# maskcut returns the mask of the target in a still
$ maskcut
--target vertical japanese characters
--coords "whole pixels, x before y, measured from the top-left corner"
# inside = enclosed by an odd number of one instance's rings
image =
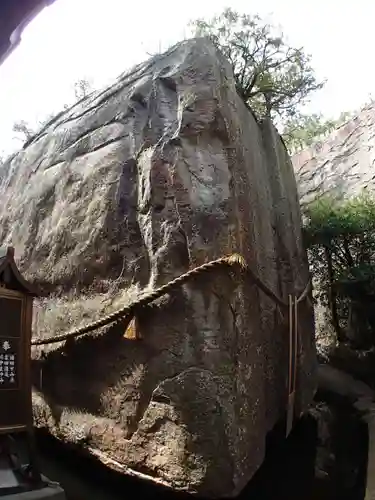
[[[2,340],[0,347],[0,389],[5,388],[12,388],[12,386],[16,385],[16,354],[13,352],[11,342],[8,340]]]

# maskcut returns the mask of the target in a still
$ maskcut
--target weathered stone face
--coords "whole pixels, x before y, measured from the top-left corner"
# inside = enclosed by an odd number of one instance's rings
[[[373,191],[375,185],[373,167],[375,159],[375,136],[374,132],[375,120],[375,106],[371,104],[363,109],[355,118],[349,121],[320,141],[303,151],[294,155],[292,159],[295,172],[302,206],[325,194],[341,199],[360,194],[364,190]]]
[[[47,336],[87,323],[135,298],[141,291],[164,283],[201,263],[235,252],[242,254],[251,268],[283,300],[303,290],[309,278],[307,259],[302,243],[299,204],[291,162],[271,122],[259,126],[236,93],[233,76],[226,61],[206,39],[188,41],[134,69],[105,91],[93,94],[54,120],[3,168],[0,174],[0,195],[3,202],[0,213],[0,243],[14,244],[22,272],[45,290],[46,297],[38,303],[34,335]],[[234,496],[245,484],[263,461],[266,434],[284,414],[287,400],[288,338],[287,310],[282,313],[250,280],[233,279],[222,272],[193,281],[143,312],[136,320],[142,341],[124,340],[121,324],[95,338],[90,336],[68,347],[54,346],[42,363],[39,350],[34,349],[35,393],[35,418],[38,426],[45,426],[66,441],[80,441],[113,467],[141,474],[179,489],[214,497]],[[315,388],[315,361],[313,311],[310,301],[303,301],[299,309],[300,340],[296,412],[304,411],[310,402]]]
[[[362,109],[356,116],[310,147],[294,155],[292,161],[295,172],[300,199],[301,207],[306,207],[312,202],[327,195],[338,202],[357,196],[366,192],[373,193],[375,186],[375,175],[373,167],[375,160],[375,107],[373,103]],[[332,325],[331,314],[325,305],[317,297],[315,311],[315,320],[318,346],[325,350],[328,345],[335,341],[336,333]],[[350,322],[345,330],[345,334],[349,339],[361,342],[366,341],[367,333],[367,325],[355,318],[362,318],[361,313],[356,313],[354,307]]]

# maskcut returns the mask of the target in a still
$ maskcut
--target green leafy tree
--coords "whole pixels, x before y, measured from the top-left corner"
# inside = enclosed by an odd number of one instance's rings
[[[311,204],[305,211],[305,220],[304,233],[308,250],[311,267],[316,283],[317,298],[320,302],[328,307],[332,324],[335,330],[339,341],[350,340],[362,347],[373,346],[375,341],[375,198],[367,194],[345,201],[340,202],[328,197],[323,198]]]
[[[310,146],[337,128],[348,120],[353,117],[353,113],[345,112],[340,114],[339,119],[325,118],[320,114],[304,115],[300,113],[290,116],[285,120],[282,135],[285,143],[290,153],[294,153],[305,148]]]
[[[284,125],[282,136],[289,152],[293,153],[310,146],[320,138],[326,134],[332,131],[336,128],[336,122],[331,119],[325,119],[320,115],[316,114],[308,115],[294,114],[296,115],[288,117]]]
[[[310,63],[310,58],[302,48],[294,48],[288,45],[282,33],[270,24],[265,22],[257,15],[241,14],[227,7],[222,14],[209,20],[197,19],[191,23],[195,36],[208,36],[222,52],[232,66],[236,82],[238,92],[259,118],[270,117],[284,120],[295,114],[299,106],[303,104],[313,91],[322,88],[323,82],[318,82]]]

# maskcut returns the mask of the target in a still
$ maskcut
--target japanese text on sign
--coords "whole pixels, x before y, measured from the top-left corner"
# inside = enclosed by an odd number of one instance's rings
[[[17,362],[16,364],[17,357],[16,353],[13,351],[11,343],[9,340],[0,340],[0,389],[9,389],[16,388],[17,379],[17,375],[16,370]]]

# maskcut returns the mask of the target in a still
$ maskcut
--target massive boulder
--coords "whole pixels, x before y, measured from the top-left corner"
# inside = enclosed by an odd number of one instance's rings
[[[13,244],[22,273],[41,289],[42,296],[35,305],[34,336],[49,337],[95,320],[200,264],[236,252],[271,290],[287,302],[289,294],[301,294],[310,277],[301,235],[301,219],[296,185],[291,162],[276,130],[268,120],[259,125],[237,94],[232,71],[224,58],[206,38],[185,42],[133,69],[103,91],[93,93],[51,121],[0,169],[0,244]],[[264,460],[266,435],[285,414],[288,396],[287,388],[289,340],[288,311],[263,294],[249,277],[221,271],[191,281],[137,314],[136,327],[142,340],[124,338],[124,322],[71,342],[33,348],[34,422],[67,442],[78,443],[118,470],[209,497],[232,496],[239,492]],[[315,390],[315,356],[313,311],[310,294],[299,305],[299,342],[297,373],[296,416],[308,408]]]
[[[326,195],[333,197],[338,200],[359,194],[366,190],[373,191],[375,186],[375,173],[373,169],[375,161],[375,107],[373,103],[362,109],[355,118],[348,121],[327,136],[310,147],[294,155],[292,160],[296,175],[297,182],[302,205],[306,205],[312,201]]]

